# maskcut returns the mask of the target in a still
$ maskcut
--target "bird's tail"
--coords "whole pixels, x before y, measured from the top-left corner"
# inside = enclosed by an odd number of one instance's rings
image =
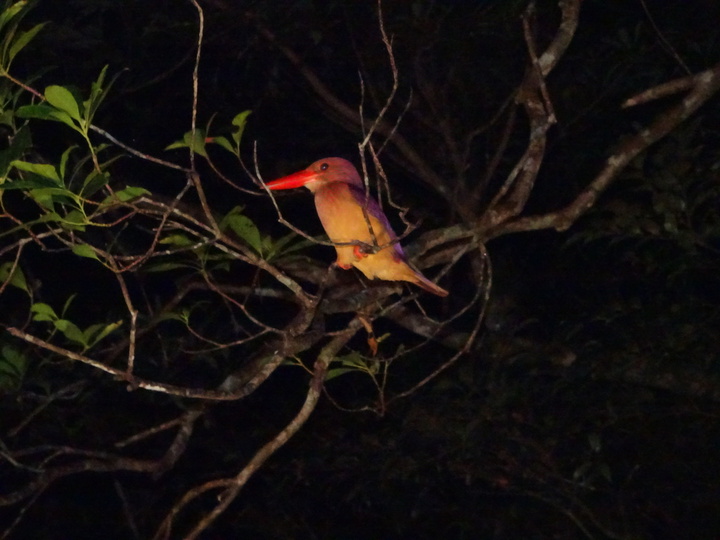
[[[414,271],[414,279],[408,281],[411,281],[428,292],[436,295],[442,297],[448,296],[449,292],[428,279],[423,275],[420,272]]]

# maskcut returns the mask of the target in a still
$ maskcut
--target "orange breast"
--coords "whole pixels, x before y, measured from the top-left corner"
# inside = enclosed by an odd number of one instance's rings
[[[338,243],[360,241],[370,245],[386,245],[393,241],[396,237],[393,231],[375,215],[377,204],[371,200],[365,209],[358,199],[357,194],[351,190],[347,184],[338,182],[330,184],[315,192],[315,202],[317,211],[324,228],[331,241]],[[354,265],[369,278],[391,279],[393,278],[382,277],[387,265],[397,266],[397,261],[402,259],[402,249],[396,244],[383,249],[377,253],[358,259],[354,256],[354,246],[335,246],[338,258],[338,263],[344,266]]]

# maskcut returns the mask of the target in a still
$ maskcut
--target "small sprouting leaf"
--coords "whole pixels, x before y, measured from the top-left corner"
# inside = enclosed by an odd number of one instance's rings
[[[51,85],[45,89],[45,97],[48,103],[58,109],[67,113],[71,118],[80,122],[81,120],[80,112],[78,104],[75,98],[69,90],[64,87],[56,85]]]
[[[61,312],[61,316],[64,317],[67,312],[77,296],[77,293],[72,293],[66,300],[63,306],[63,308]]]
[[[58,169],[60,178],[64,180],[65,176],[66,167],[68,159],[71,153],[78,145],[72,145],[63,152]]]
[[[13,271],[13,262],[8,261],[0,265],[0,285],[7,282],[10,285],[18,288],[29,294],[29,291],[25,277],[19,265],[16,265]],[[12,276],[10,273],[12,270]]]
[[[94,259],[99,260],[98,256],[91,246],[87,244],[77,244],[73,246],[72,251],[75,254],[82,257],[85,257]]]
[[[54,311],[52,307],[45,303],[36,303],[31,306],[31,311],[34,315],[33,316],[33,321],[54,321],[58,319],[58,317]]]
[[[236,207],[227,214],[220,223],[220,229],[225,230],[230,229],[240,238],[243,240],[258,253],[262,255],[262,241],[260,233],[258,229],[251,219],[241,214],[242,208]]]
[[[251,110],[247,110],[240,113],[234,117],[232,121],[232,125],[236,126],[236,130],[232,133],[233,140],[238,148],[247,122],[248,117],[252,112]]]

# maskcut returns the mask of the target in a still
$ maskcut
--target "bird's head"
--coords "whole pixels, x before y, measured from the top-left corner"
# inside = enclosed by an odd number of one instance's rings
[[[290,189],[304,186],[312,192],[322,188],[325,185],[336,182],[345,183],[362,187],[363,183],[355,167],[348,161],[342,158],[332,157],[318,160],[303,170],[267,183],[267,187],[272,190],[277,190]]]

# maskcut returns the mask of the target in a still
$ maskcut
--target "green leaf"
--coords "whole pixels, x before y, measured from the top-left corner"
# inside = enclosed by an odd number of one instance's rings
[[[37,119],[58,121],[64,123],[76,131],[81,131],[69,115],[70,114],[46,104],[39,104],[35,105],[28,105],[17,108],[16,116],[20,118],[33,118]]]
[[[12,128],[14,125],[13,118],[14,120],[14,111],[10,110],[7,110],[0,112],[0,124],[2,124]]]
[[[61,311],[61,315],[63,318],[69,309],[72,303],[77,296],[77,293],[74,293],[68,297],[63,306],[62,313]]]
[[[190,148],[195,153],[204,157],[208,157],[205,148],[206,139],[205,130],[201,129],[196,129],[194,133],[190,131],[184,134],[182,141],[177,141],[167,146],[164,150],[168,150],[180,148]]]
[[[84,231],[85,227],[88,223],[88,220],[84,213],[76,209],[69,212],[61,219],[61,223],[63,224],[66,229],[73,230]]]
[[[97,255],[90,245],[86,244],[78,244],[73,246],[72,252],[77,255],[83,257],[99,260]]]
[[[110,174],[107,172],[99,172],[93,168],[85,179],[81,193],[84,197],[88,198],[95,194],[99,190],[108,184],[110,180]]]
[[[0,181],[0,191],[5,190],[31,190],[49,188],[55,188],[57,184],[53,181],[49,179],[35,175],[34,175],[22,180],[13,180],[2,183]]]
[[[328,381],[335,378],[345,374],[349,372],[355,372],[358,370],[353,368],[333,368],[328,370],[324,381]]]
[[[85,329],[83,333],[86,341],[90,347],[92,347],[122,325],[122,321],[118,321],[113,323],[107,324],[101,323],[93,325]]]
[[[336,357],[336,361],[339,361],[341,365],[351,369],[359,369],[365,371],[367,368],[367,363],[365,359],[362,355],[356,351],[353,351],[347,355],[341,356]]]
[[[45,178],[52,180],[58,185],[62,185],[62,182],[55,167],[49,164],[33,163],[19,160],[15,160],[10,163],[11,166],[23,171],[34,173]]]
[[[92,83],[91,88],[90,97],[84,102],[85,112],[85,120],[87,125],[91,124],[94,116],[98,108],[121,73],[117,73],[106,87],[102,88],[108,67],[108,65],[105,65],[98,76],[97,80]]]
[[[0,351],[0,389],[17,389],[19,386],[27,370],[28,362],[28,358],[16,349],[8,345],[4,345]]]
[[[217,144],[231,153],[235,154],[236,152],[232,146],[227,138],[222,136],[216,136],[218,137],[213,137],[208,140],[209,143]]]
[[[190,312],[186,307],[181,312],[171,311],[167,311],[160,314],[157,318],[158,321],[175,320],[187,324],[189,320]]]
[[[20,33],[13,41],[8,53],[7,63],[6,70],[14,58],[37,34],[42,29],[46,23],[40,23],[29,30]]]
[[[28,118],[43,119],[47,120],[52,119],[52,113],[57,110],[46,104],[34,104],[32,105],[27,105],[19,107],[16,112],[16,116],[20,118]]]
[[[77,101],[70,91],[64,87],[56,85],[51,85],[45,89],[45,99],[54,107],[68,114],[73,119],[80,123],[82,119]]]
[[[117,192],[116,191],[115,196],[122,202],[126,202],[133,199],[140,197],[144,195],[153,195],[150,191],[140,187],[129,186]]]
[[[10,138],[8,147],[0,152],[0,184],[5,180],[7,175],[11,168],[11,161],[19,160],[28,149],[32,146],[31,134],[28,126],[23,126]]]
[[[63,152],[58,169],[60,178],[64,181],[65,175],[67,162],[70,154],[78,145],[72,145]]]
[[[262,241],[260,233],[257,227],[248,217],[241,214],[242,207],[235,207],[221,220],[220,227],[223,231],[230,229],[240,238],[244,241],[259,254],[262,254]]]
[[[27,0],[21,0],[10,6],[0,12],[0,29],[7,25],[8,22],[18,15],[21,10],[26,7],[28,3]]]
[[[45,303],[36,303],[31,306],[31,312],[34,313],[33,320],[36,321],[54,321],[58,319],[58,317],[54,311],[52,307]]]
[[[87,347],[87,342],[83,333],[74,323],[66,319],[59,319],[54,321],[55,327],[69,340],[80,344]]]
[[[19,265],[16,265],[13,272],[13,262],[8,261],[0,265],[0,284],[8,283],[10,285],[18,288],[29,294],[30,292],[28,288],[26,279]],[[10,273],[12,270],[12,276]]]
[[[252,111],[251,110],[247,110],[240,113],[234,117],[232,121],[232,125],[236,126],[236,130],[232,133],[233,140],[235,141],[236,147],[239,147],[240,142],[246,125],[247,124],[247,120]]]
[[[54,109],[46,104],[42,103],[38,104],[25,105],[18,107],[15,113],[19,118],[25,118],[48,119],[51,113]]]
[[[157,272],[166,272],[182,268],[183,269],[195,269],[195,267],[187,263],[168,261],[159,263],[149,263],[144,266],[143,269],[146,272],[152,273]]]
[[[186,247],[194,245],[196,242],[194,241],[186,235],[181,233],[177,233],[166,236],[159,241],[160,244],[171,245],[182,247]]]
[[[33,189],[27,193],[30,197],[43,207],[53,212],[55,203],[66,204],[71,204],[75,202],[75,195],[65,189],[47,187],[46,188]]]
[[[289,254],[306,248],[314,244],[311,241],[298,236],[295,232],[291,232],[276,240],[271,240],[271,246],[266,257],[269,260],[281,256],[285,256]],[[291,243],[293,240],[297,240],[295,242]]]

